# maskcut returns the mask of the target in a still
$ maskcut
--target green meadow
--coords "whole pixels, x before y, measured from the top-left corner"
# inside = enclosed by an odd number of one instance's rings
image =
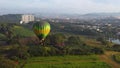
[[[27,61],[27,62],[24,66],[24,68],[111,68],[109,65],[104,62],[100,61],[98,57],[99,56],[93,55],[84,55],[82,56],[54,56],[50,57],[52,56],[48,57],[37,57],[31,58],[28,60]]]

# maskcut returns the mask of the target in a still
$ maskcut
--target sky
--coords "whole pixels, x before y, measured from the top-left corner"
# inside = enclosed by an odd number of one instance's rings
[[[41,12],[46,13],[62,13],[75,14],[79,14],[94,13],[99,13],[103,12],[108,13],[120,12],[120,0],[0,0],[0,13],[37,13]]]

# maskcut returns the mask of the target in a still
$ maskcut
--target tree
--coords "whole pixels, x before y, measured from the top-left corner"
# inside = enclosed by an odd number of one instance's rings
[[[17,68],[16,64],[14,64],[16,63],[8,59],[1,57],[0,58],[0,68]]]
[[[108,41],[107,41],[103,38],[102,37],[98,37],[96,40],[100,42],[104,45],[108,45]]]
[[[7,43],[10,44],[12,42],[15,35],[13,31],[13,27],[12,29],[13,26],[8,24],[1,24],[0,27],[0,32],[6,36]]]
[[[32,56],[46,56],[59,55],[60,54],[60,50],[52,46],[30,46],[29,50],[29,54]]]
[[[12,48],[9,52],[11,53],[7,56],[10,57],[13,59],[13,57],[17,57],[13,60],[16,60],[16,58],[23,59],[28,59],[29,58],[28,47],[24,45],[17,45],[19,46]]]
[[[46,43],[50,45],[63,46],[64,46],[65,38],[66,38],[63,34],[57,33],[59,34],[55,34],[49,35],[50,36],[46,39]]]
[[[101,48],[93,47],[95,48],[91,49],[91,52],[95,54],[104,54],[104,50]]]
[[[67,47],[69,46],[64,46],[63,49],[63,54],[65,55],[69,55],[72,49],[73,48]]]
[[[79,46],[79,45],[83,44],[83,43],[78,36],[73,36],[69,37],[66,43],[68,45],[75,45]]]

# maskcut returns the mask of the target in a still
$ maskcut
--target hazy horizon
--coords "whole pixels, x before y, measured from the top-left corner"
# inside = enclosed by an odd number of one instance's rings
[[[99,13],[103,12],[108,13],[120,12],[120,0],[114,1],[116,0],[63,0],[65,1],[61,0],[11,0],[13,1],[5,0],[1,0],[0,3],[0,14],[18,13],[52,13],[67,14],[80,14],[95,13]]]

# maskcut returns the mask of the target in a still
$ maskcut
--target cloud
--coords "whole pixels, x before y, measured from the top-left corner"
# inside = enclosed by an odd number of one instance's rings
[[[1,7],[0,8],[11,9],[11,10],[14,9],[33,11],[38,11],[51,12],[66,13],[83,13],[98,12],[119,12],[120,10],[120,0],[115,0],[117,1],[113,0],[11,0],[13,1],[7,0],[1,0],[0,5]]]

